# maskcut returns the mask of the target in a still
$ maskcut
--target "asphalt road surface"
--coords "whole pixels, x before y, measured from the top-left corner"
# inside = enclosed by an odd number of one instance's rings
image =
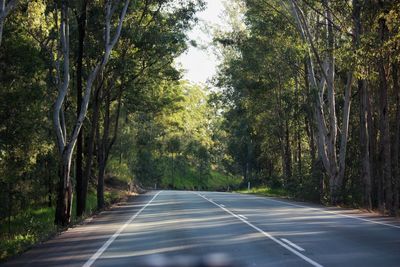
[[[177,262],[187,263],[181,266],[197,266],[188,262],[201,257],[204,261],[214,262],[216,266],[229,266],[228,262],[244,267],[259,266],[385,266],[400,266],[400,224],[389,219],[346,210],[329,208],[297,202],[230,193],[171,191],[153,191],[136,198],[132,201],[101,214],[88,223],[74,228],[8,262],[4,266],[165,266],[167,262],[176,262],[167,266],[180,266]]]

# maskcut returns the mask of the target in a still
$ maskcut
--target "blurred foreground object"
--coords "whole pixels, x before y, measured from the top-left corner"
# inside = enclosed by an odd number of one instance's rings
[[[188,256],[182,256],[168,257],[161,255],[154,255],[149,257],[144,266],[147,267],[235,267],[244,266],[239,264],[235,264],[230,260],[228,255],[220,253],[210,254],[202,257]]]

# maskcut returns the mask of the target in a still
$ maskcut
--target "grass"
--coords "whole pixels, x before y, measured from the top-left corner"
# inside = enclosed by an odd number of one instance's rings
[[[249,190],[239,190],[235,192],[246,194],[252,194],[270,197],[288,197],[289,195],[287,191],[283,189],[277,189],[271,188],[264,186],[265,187],[261,187],[253,188]]]
[[[8,231],[8,221],[3,221],[0,229],[1,233],[0,240],[0,262],[13,255],[21,253],[34,244],[46,239],[57,232],[57,228],[54,224],[54,217],[55,209],[52,207],[45,207],[47,208],[29,209],[11,218],[11,232]]]
[[[59,229],[54,225],[54,221],[55,207],[41,207],[43,208],[32,209],[28,209],[16,215],[11,218],[11,232],[8,231],[8,221],[6,220],[0,222],[0,262],[4,261],[8,258],[26,251],[31,246],[49,238],[58,232]],[[86,210],[84,218],[91,215],[96,211],[97,203],[96,193],[90,191],[87,197]],[[105,191],[105,198],[106,206],[111,204],[123,198],[125,192],[114,190]],[[76,213],[76,204],[74,200],[72,215],[72,224],[82,221],[82,218],[77,218]]]
[[[122,199],[123,199],[126,194],[126,192],[122,191],[114,190],[110,190],[112,191],[106,191],[104,196],[105,200],[105,205],[107,206],[117,202]]]
[[[242,181],[242,177],[228,175],[215,171],[211,171],[211,177],[209,180],[209,185],[208,183],[209,188],[213,190],[228,189],[228,185],[230,188],[234,187],[238,187]]]

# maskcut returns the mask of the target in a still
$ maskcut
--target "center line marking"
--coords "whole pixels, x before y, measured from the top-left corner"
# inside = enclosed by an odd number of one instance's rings
[[[259,232],[273,241],[283,247],[312,265],[316,267],[322,267],[324,266],[320,264],[309,258],[282,241],[274,237],[270,234],[264,231],[258,227],[249,222],[225,208],[219,205],[213,201],[201,196],[200,194],[196,193],[195,193],[204,199],[217,206],[234,217],[240,220],[255,230]]]
[[[154,195],[152,199],[136,213],[132,216],[130,218],[126,223],[122,226],[104,243],[102,247],[98,249],[96,253],[92,255],[90,259],[82,266],[85,267],[90,267],[104,252],[111,244],[121,233],[143,210],[163,191],[159,191],[156,195]]]
[[[301,247],[288,240],[284,238],[281,238],[281,240],[295,248],[300,251],[304,251],[306,250]]]

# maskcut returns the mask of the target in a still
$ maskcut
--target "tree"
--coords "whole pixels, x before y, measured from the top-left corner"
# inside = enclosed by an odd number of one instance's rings
[[[5,20],[10,13],[17,5],[19,1],[17,0],[11,0],[9,1],[5,0],[1,0],[0,3],[0,45],[1,47],[3,30]]]
[[[105,67],[109,59],[112,50],[116,44],[120,36],[124,19],[126,15],[130,1],[126,0],[122,9],[114,35],[111,35],[112,22],[112,18],[117,7],[113,5],[113,1],[106,1],[104,49],[103,54],[88,77],[79,114],[75,123],[70,137],[67,136],[66,124],[63,109],[63,104],[68,92],[70,79],[69,74],[70,70],[69,53],[70,48],[69,43],[69,19],[68,10],[69,8],[68,1],[62,1],[61,13],[60,36],[60,43],[62,59],[62,76],[59,68],[57,68],[58,96],[54,106],[53,122],[56,133],[59,152],[61,160],[60,181],[57,205],[55,223],[64,226],[70,223],[72,199],[72,187],[70,174],[71,168],[72,155],[85,117],[87,112],[92,88],[95,80]],[[61,59],[55,65],[60,66]]]
[[[309,81],[311,85],[318,93],[315,106],[316,118],[318,129],[318,134],[319,154],[329,177],[329,181],[331,201],[334,205],[341,201],[340,190],[342,190],[345,168],[349,121],[351,88],[352,87],[353,75],[352,71],[348,71],[347,78],[343,111],[343,128],[341,133],[339,150],[337,152],[337,135],[338,129],[335,93],[335,59],[334,55],[335,45],[335,38],[333,17],[329,0],[323,1],[327,36],[326,39],[326,52],[325,59],[323,60],[314,43],[315,37],[311,36],[309,25],[303,12],[295,1],[291,1],[292,9],[299,29],[303,39],[308,44],[308,54],[307,54]],[[319,82],[316,76],[313,57],[318,65],[322,74]],[[325,110],[323,106],[325,102],[324,95],[325,85],[327,89],[328,114],[325,116]]]

